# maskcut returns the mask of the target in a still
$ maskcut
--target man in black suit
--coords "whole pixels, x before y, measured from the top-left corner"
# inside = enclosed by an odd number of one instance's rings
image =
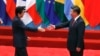
[[[81,16],[80,15],[81,10],[80,9],[78,6],[74,6],[72,7],[71,8],[71,14],[72,18],[71,21],[63,23],[59,25],[52,25],[48,26],[48,30],[57,29],[67,27],[69,27],[69,31],[67,43],[67,47],[69,51],[70,55],[71,56],[83,56],[84,44],[84,37],[83,39],[85,30],[85,24]]]
[[[12,23],[13,35],[13,44],[15,48],[15,56],[28,56],[26,48],[27,44],[27,37],[25,33],[25,30],[36,32],[38,31],[45,32],[45,29],[41,28],[42,27],[34,28],[35,29],[27,27],[26,27],[22,21],[21,20],[21,19],[23,16],[25,12],[25,10],[23,6],[18,6],[20,7],[17,7],[15,12],[16,16],[13,21]]]

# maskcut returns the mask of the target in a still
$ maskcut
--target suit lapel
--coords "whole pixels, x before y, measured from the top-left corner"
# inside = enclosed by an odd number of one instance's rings
[[[73,24],[73,18],[71,21],[70,26],[72,27],[76,26],[80,18],[80,16],[76,21],[75,20]]]

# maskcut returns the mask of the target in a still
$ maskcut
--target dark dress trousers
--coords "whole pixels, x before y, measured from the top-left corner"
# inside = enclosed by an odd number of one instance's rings
[[[27,41],[27,37],[25,33],[25,30],[32,31],[34,31],[32,32],[38,31],[38,30],[34,28],[35,29],[27,27],[24,25],[24,23],[20,20],[21,19],[17,17],[16,16],[12,22],[12,26],[13,36],[13,44],[15,48],[15,56],[28,56],[26,51]]]
[[[83,55],[84,43],[84,36],[85,28],[85,24],[82,18],[80,16],[73,24],[73,20],[72,18],[70,22],[66,22],[56,26],[56,29],[67,27],[69,27],[69,30],[67,43],[67,47],[69,51],[71,56],[82,56]],[[82,48],[81,49],[81,51],[79,52],[76,51],[76,47]]]

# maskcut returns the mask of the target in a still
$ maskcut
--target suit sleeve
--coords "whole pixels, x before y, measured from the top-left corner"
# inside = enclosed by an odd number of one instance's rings
[[[69,22],[62,23],[58,25],[55,26],[55,29],[66,28],[64,27],[69,27],[70,22],[68,21]]]
[[[14,22],[15,26],[22,28],[28,31],[33,31],[34,32],[38,31],[37,28],[32,28],[28,27],[21,23],[17,21]]]
[[[80,22],[78,26],[78,30],[77,28],[78,32],[78,38],[77,47],[80,47],[81,49],[82,43],[84,41],[84,37],[85,27],[85,23],[84,22]]]

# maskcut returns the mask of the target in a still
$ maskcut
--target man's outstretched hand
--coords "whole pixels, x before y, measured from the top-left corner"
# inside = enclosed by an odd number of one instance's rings
[[[55,25],[50,24],[47,28],[47,30],[55,30]]]
[[[38,31],[43,32],[45,32],[45,29],[40,26],[38,27]]]

